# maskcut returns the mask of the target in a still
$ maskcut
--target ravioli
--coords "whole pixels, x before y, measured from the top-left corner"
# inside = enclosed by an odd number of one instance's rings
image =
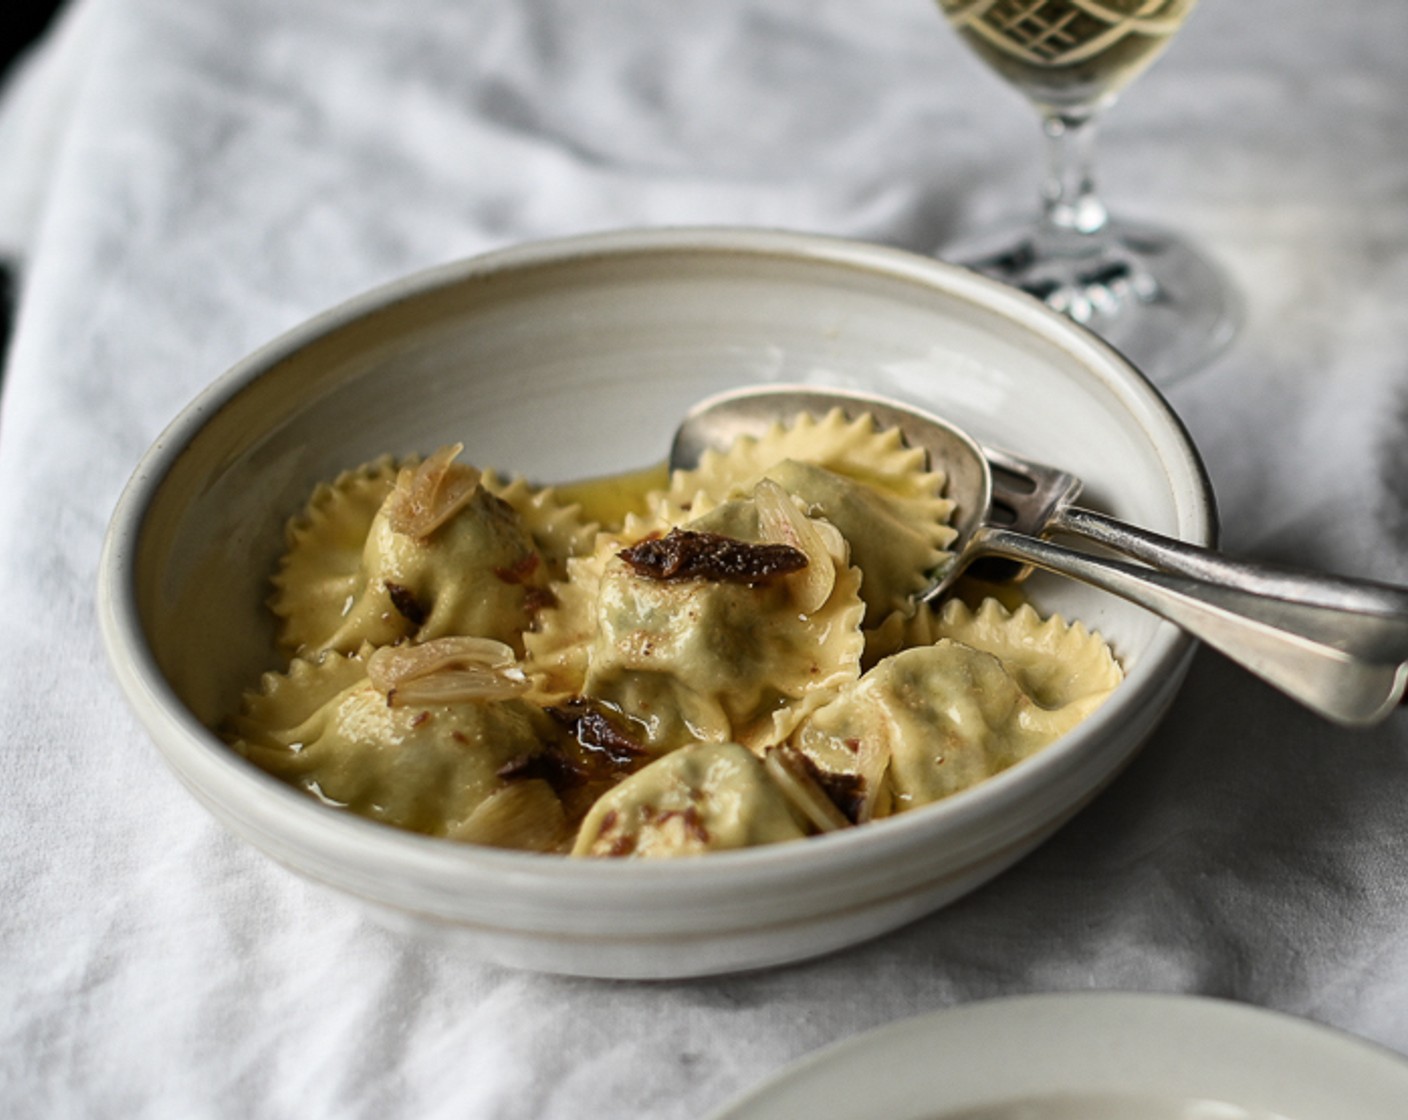
[[[648,858],[674,857],[802,839],[806,834],[780,791],[771,781],[758,756],[740,744],[726,743],[690,743],[648,765],[601,797],[581,825],[572,854]]]
[[[606,565],[597,602],[597,628],[588,652],[584,691],[614,703],[644,721],[652,750],[667,750],[694,739],[733,740],[756,748],[783,737],[807,700],[857,675],[861,648],[859,578],[843,559],[833,587],[823,602],[809,613],[797,609],[787,579],[755,584],[707,580],[661,580],[640,576],[619,555]],[[689,525],[691,530],[754,543],[760,535],[756,505],[751,499],[729,502]]]
[[[286,550],[272,579],[273,589],[269,604],[279,623],[279,646],[287,654],[321,648],[341,625],[345,613],[366,581],[361,569],[368,533],[379,510],[394,487],[401,466],[389,455],[344,473],[316,487],[303,510],[289,521],[285,530]]]
[[[867,416],[848,421],[838,408],[818,421],[805,413],[790,427],[775,426],[760,438],[742,437],[727,451],[706,451],[695,471],[677,472],[660,504],[665,513],[686,508],[697,513],[739,494],[751,492],[762,478],[773,479],[801,502],[809,514],[826,519],[842,533],[852,549],[852,561],[864,574],[862,593],[867,609],[867,626],[876,626],[893,612],[912,613],[914,595],[926,587],[929,574],[951,555],[946,549],[956,534],[948,523],[954,506],[943,494],[944,475],[925,468],[924,453],[903,445],[897,429],[877,429]]]
[[[883,659],[801,726],[793,744],[822,776],[846,776],[861,785],[870,806],[881,800],[899,811],[938,800],[973,785],[1031,755],[1077,725],[1102,704],[1123,677],[1106,644],[1079,624],[1067,625],[1059,616],[1044,620],[1028,605],[1013,613],[991,598],[974,613],[958,600],[949,601],[938,614],[920,613],[909,628],[924,640]]]
[[[537,707],[513,695],[439,703],[397,704],[368,677],[368,655],[350,657],[329,651],[312,660],[296,659],[285,673],[267,675],[258,691],[248,694],[232,730],[234,750],[266,770],[327,804],[406,830],[454,840],[551,850],[566,842],[566,817],[558,798],[546,781],[526,791],[509,776],[545,751],[557,733],[549,718]],[[523,827],[524,814],[531,815],[531,827]]]
[[[550,578],[544,559],[517,510],[482,485],[479,471],[453,461],[460,448],[444,448],[429,460],[402,465],[388,485],[386,461],[352,475],[313,500],[322,514],[315,520],[311,511],[291,532],[292,546],[276,581],[275,611],[285,618],[284,647],[352,653],[365,643],[383,645],[409,638],[424,640],[450,635],[476,635],[519,647]],[[365,519],[356,565],[351,565],[346,543]],[[382,497],[369,521],[364,518],[373,497]],[[300,524],[321,524],[321,531],[299,531]]]
[[[640,489],[594,503],[589,483],[556,490],[460,462],[458,444],[400,462],[384,456],[318,487],[290,523],[271,598],[285,667],[249,691],[224,733],[239,754],[323,803],[395,827],[449,840],[579,856],[672,857],[786,841],[864,824],[951,796],[1028,758],[1089,716],[1121,681],[1120,666],[1106,643],[1080,625],[988,600],[972,611],[956,598],[933,610],[914,601],[954,539],[943,475],[894,431],[838,412],[807,416],[703,457],[695,471],[635,473]],[[604,524],[588,523],[582,508],[594,508]]]

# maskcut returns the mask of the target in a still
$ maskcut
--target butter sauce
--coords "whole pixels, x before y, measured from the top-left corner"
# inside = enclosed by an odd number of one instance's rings
[[[585,521],[596,522],[606,529],[620,528],[629,514],[644,514],[646,510],[645,496],[653,491],[666,489],[669,481],[669,469],[666,462],[662,461],[645,468],[554,485],[553,490],[564,504],[579,504]]]

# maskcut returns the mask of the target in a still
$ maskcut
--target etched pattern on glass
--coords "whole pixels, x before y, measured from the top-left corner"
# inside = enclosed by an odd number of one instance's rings
[[[1093,58],[1130,37],[1161,38],[1174,34],[1187,14],[1190,0],[1136,0],[1121,7],[1092,0],[940,0],[951,23],[962,29],[969,29],[1000,50],[1031,65],[1050,67],[1067,66]]]

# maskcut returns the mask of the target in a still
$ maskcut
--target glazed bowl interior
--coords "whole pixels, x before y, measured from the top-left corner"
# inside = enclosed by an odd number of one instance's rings
[[[523,247],[415,276],[351,302],[296,329],[232,369],[177,419],[142,462],[116,513],[103,565],[102,620],[115,671],[169,763],[223,821],[292,867],[394,910],[479,929],[494,945],[513,944],[522,926],[541,938],[601,935],[591,908],[630,913],[644,884],[666,882],[664,871],[480,850],[403,834],[321,808],[243,763],[214,734],[263,671],[278,668],[266,596],[287,521],[317,482],[387,452],[402,455],[462,441],[465,461],[549,483],[643,467],[664,459],[676,421],[699,398],[735,386],[782,380],[868,389],[926,406],[988,442],[1070,469],[1087,479],[1086,502],[1163,533],[1206,543],[1212,534],[1212,507],[1198,457],[1164,401],[1113,352],[1027,298],[947,265],[879,247],[787,234],[702,230],[615,234]],[[1068,582],[1038,576],[1029,587],[1037,607],[1082,620],[1105,635],[1127,668],[1128,680],[1089,725],[980,790],[827,843],[780,845],[794,851],[710,856],[669,872],[671,884],[694,876],[699,911],[740,937],[753,904],[739,885],[787,882],[800,898],[808,865],[834,860],[864,866],[869,846],[897,845],[885,858],[953,829],[975,847],[1004,842],[1008,863],[1077,808],[1129,757],[1172,695],[1191,648],[1186,638],[1141,611]],[[856,921],[810,949],[766,950],[753,930],[750,953],[721,951],[713,968],[670,967],[663,948],[649,975],[751,966],[822,950],[878,930]],[[827,904],[817,899],[759,919],[770,927],[822,914]],[[612,971],[525,953],[499,953],[512,962],[572,971]],[[463,897],[487,884],[496,901],[489,919]],[[985,815],[1025,814],[985,833]],[[670,931],[642,918],[641,937],[667,937]],[[891,924],[940,896],[899,909]],[[566,901],[575,897],[582,912],[565,918]]]

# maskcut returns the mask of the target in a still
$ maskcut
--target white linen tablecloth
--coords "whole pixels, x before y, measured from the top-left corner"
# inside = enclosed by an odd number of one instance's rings
[[[1039,138],[1031,111],[962,50],[928,0],[360,0],[77,0],[0,101],[0,248],[21,266],[22,286],[0,426],[0,789],[0,1113],[21,1117],[692,1117],[708,1111],[806,1051],[903,1016],[1000,994],[1095,988],[1215,994],[1290,1012],[1408,1052],[1408,712],[1367,733],[1333,729],[1211,653],[1201,653],[1169,719],[1119,782],[1037,853],[968,899],[892,935],[821,961],[749,975],[682,983],[614,984],[508,972],[398,938],[229,837],[171,778],[112,683],[97,638],[93,597],[99,544],[120,487],[154,436],[207,382],[261,342],[345,297],[408,271],[525,239],[631,225],[724,224],[786,227],[882,241],[919,250],[1033,202]],[[1408,7],[1399,0],[1205,0],[1166,58],[1134,85],[1103,128],[1102,180],[1113,208],[1183,228],[1217,256],[1247,297],[1247,322],[1233,349],[1170,394],[1208,461],[1232,552],[1408,582]]]

